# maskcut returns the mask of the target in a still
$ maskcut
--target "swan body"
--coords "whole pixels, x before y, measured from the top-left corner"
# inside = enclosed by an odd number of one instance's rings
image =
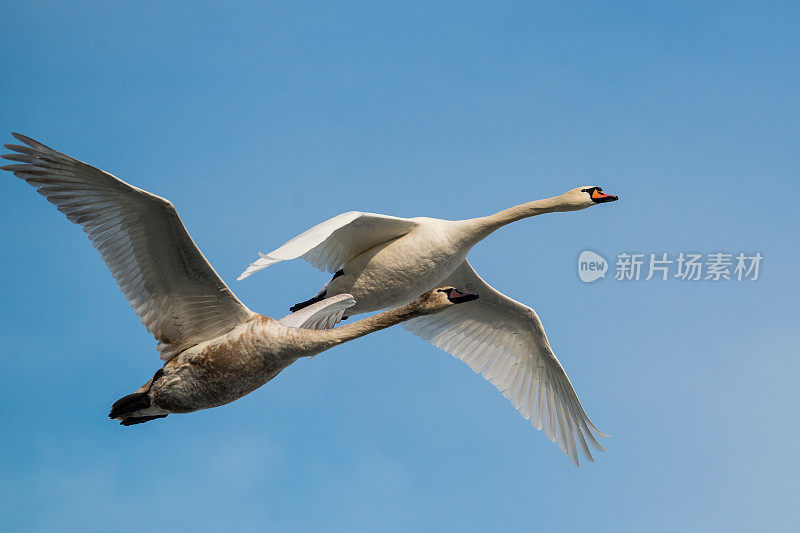
[[[344,317],[405,304],[419,294],[444,283],[462,287],[480,296],[478,300],[433,316],[414,319],[405,324],[406,329],[462,360],[496,386],[537,429],[541,429],[578,465],[578,449],[588,460],[593,460],[587,444],[603,451],[595,436],[605,436],[589,421],[563,368],[553,352],[538,316],[532,309],[500,293],[479,277],[466,258],[473,246],[501,227],[515,221],[545,213],[574,211],[617,200],[616,196],[604,194],[600,187],[586,186],[573,189],[559,196],[518,205],[485,217],[456,221],[422,217],[407,219],[371,213],[351,212],[341,214],[310,229],[268,254],[263,254],[239,276],[240,280],[277,262],[301,257],[316,267],[334,273],[333,278],[312,298],[293,307],[295,311],[324,298],[350,293],[357,302],[345,311]]]
[[[468,250],[458,246],[456,241],[450,237],[452,222],[433,219],[415,218],[416,226],[406,235],[378,245],[360,254],[342,268],[342,273],[329,283],[326,294],[334,295],[344,293],[344,288],[348,286],[356,300],[355,305],[346,311],[348,316],[374,311],[403,304],[413,298],[414,291],[425,292],[436,286],[437,281],[446,278],[466,257]]]
[[[262,386],[300,357],[311,356],[348,341],[401,322],[441,311],[478,298],[449,287],[428,291],[408,304],[335,329],[312,329],[331,327],[355,302],[349,294],[341,294],[316,303],[277,321],[244,307],[212,268],[186,231],[171,202],[130,185],[105,172],[52,149],[25,136],[14,134],[23,145],[5,145],[16,153],[2,155],[18,163],[2,167],[28,182],[72,221],[82,226],[147,330],[154,335],[164,364],[144,386],[114,403],[109,416],[128,426],[178,413],[185,413],[227,404]]]
[[[156,376],[137,391],[133,396],[147,395],[148,406],[129,413],[112,413],[112,418],[119,418],[122,422],[135,423],[139,419],[174,413],[186,413],[225,405],[255,390],[268,382],[299,358],[313,356],[340,344],[397,323],[447,308],[456,303],[435,291],[430,291],[412,303],[365,320],[335,329],[317,330],[287,326],[266,316],[255,313],[246,321],[226,334],[188,348],[166,362]],[[326,300],[320,304],[330,305]],[[351,302],[349,295],[343,295]]]

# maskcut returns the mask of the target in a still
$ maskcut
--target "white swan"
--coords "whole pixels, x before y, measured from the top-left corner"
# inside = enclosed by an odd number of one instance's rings
[[[292,307],[294,311],[323,298],[346,293],[353,295],[357,303],[344,313],[349,316],[403,304],[419,294],[440,284],[450,284],[480,295],[479,300],[434,316],[417,318],[405,324],[406,329],[462,360],[496,386],[521,414],[553,441],[578,465],[576,441],[586,459],[593,460],[586,441],[598,450],[603,450],[592,433],[604,436],[587,417],[565,372],[552,351],[538,316],[532,309],[498,292],[477,275],[466,259],[469,250],[477,243],[502,226],[521,219],[545,213],[579,210],[619,199],[594,185],[573,189],[559,196],[518,205],[489,216],[461,221],[451,221],[422,217],[407,219],[371,213],[349,212],[338,215],[310,229],[252,263],[238,279],[242,279],[277,262],[301,257],[316,267],[335,274],[315,297]]]
[[[128,426],[178,413],[185,413],[227,404],[259,388],[300,357],[314,355],[342,343],[412,318],[429,315],[478,297],[445,287],[430,291],[406,305],[333,330],[301,329],[331,326],[354,302],[350,295],[340,295],[311,305],[278,321],[256,313],[244,306],[221,280],[189,236],[171,202],[127,184],[112,175],[49,148],[23,135],[13,135],[28,146],[5,145],[18,153],[2,155],[7,159],[22,162],[2,167],[31,184],[73,222],[80,224],[95,246],[146,329],[159,341],[158,348],[165,363],[142,388],[114,403],[109,416]]]

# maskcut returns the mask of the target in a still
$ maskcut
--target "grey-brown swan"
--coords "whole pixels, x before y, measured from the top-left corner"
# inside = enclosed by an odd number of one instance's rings
[[[410,319],[433,314],[476,298],[448,286],[434,289],[404,305],[336,329],[307,329],[331,326],[354,301],[350,295],[342,294],[316,303],[277,321],[252,311],[242,304],[215,272],[186,231],[171,202],[130,185],[101,170],[56,151],[20,134],[13,135],[26,145],[5,145],[16,153],[2,156],[19,163],[2,167],[31,184],[73,222],[81,225],[100,254],[146,329],[156,338],[164,365],[144,386],[114,403],[109,416],[128,426],[178,413],[185,413],[227,404],[259,388],[300,357],[311,356],[348,341]]]

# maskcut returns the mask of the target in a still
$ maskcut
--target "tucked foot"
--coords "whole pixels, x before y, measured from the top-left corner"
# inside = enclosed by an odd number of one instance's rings
[[[325,299],[325,294],[321,294],[302,302],[296,304],[288,309],[293,313]]]
[[[164,414],[162,415],[156,415],[137,417],[131,417],[125,418],[120,421],[120,424],[124,426],[128,426],[142,423],[150,421],[155,419],[164,418],[169,415]]]

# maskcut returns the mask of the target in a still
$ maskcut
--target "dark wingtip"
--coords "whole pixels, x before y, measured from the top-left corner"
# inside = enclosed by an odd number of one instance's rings
[[[54,152],[56,151],[43,144],[29,137],[22,134],[16,132],[12,132],[12,135],[18,140],[35,150],[42,151],[50,151]]]

